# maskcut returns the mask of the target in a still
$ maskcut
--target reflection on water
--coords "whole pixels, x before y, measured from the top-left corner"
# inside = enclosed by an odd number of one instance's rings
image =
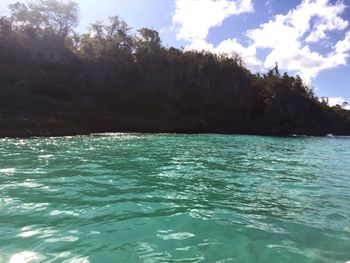
[[[9,261],[11,263],[17,263],[21,262],[25,263],[30,262],[37,261],[39,260],[39,256],[36,253],[28,251],[25,251],[12,255]]]
[[[350,140],[346,138],[322,138],[302,137],[280,138],[249,136],[191,135],[104,134],[91,136],[21,140],[0,139],[0,262],[116,262],[183,262],[345,262],[350,259],[349,249],[350,245]]]

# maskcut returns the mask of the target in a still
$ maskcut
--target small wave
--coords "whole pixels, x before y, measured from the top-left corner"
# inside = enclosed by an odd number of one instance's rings
[[[191,233],[185,232],[181,232],[179,233],[175,233],[164,235],[156,235],[159,237],[163,239],[164,240],[182,240],[194,237],[195,235]]]
[[[131,133],[95,133],[90,135],[91,136],[100,137],[104,137],[117,138],[121,140],[125,140],[132,139],[142,138],[144,135],[145,134]]]
[[[30,237],[35,236],[40,234],[40,230],[30,230],[28,231],[23,232],[19,234],[18,235],[18,236],[26,238],[26,237]]]
[[[55,210],[51,212],[50,213],[51,216],[63,215],[78,216],[79,216],[79,213],[74,212],[70,211],[63,211]]]
[[[0,169],[0,174],[9,175],[11,175],[15,173],[16,171],[16,169],[14,168],[3,168],[5,169]]]
[[[39,154],[38,159],[49,159],[55,156],[53,155],[50,154],[46,155],[40,155]]]
[[[74,242],[79,240],[79,237],[75,236],[62,236],[64,237],[52,238],[46,239],[45,242],[49,243],[66,242]]]
[[[87,257],[82,257],[84,258],[76,258],[69,261],[71,263],[88,263],[90,262]]]
[[[40,257],[39,256],[37,253],[29,251],[25,251],[15,254],[10,258],[9,263],[27,263],[31,262],[38,261]]]
[[[0,262],[36,262],[80,262],[84,263],[106,257],[106,260],[116,258],[120,261],[165,261],[188,262],[207,261],[228,262],[230,256],[235,255],[238,262],[244,261],[243,255],[252,260],[283,262],[294,257],[301,262],[323,257],[325,262],[339,261],[344,263],[350,259],[347,252],[350,231],[346,209],[349,205],[349,176],[350,164],[347,159],[350,147],[350,139],[329,139],[324,137],[290,138],[202,135],[170,135],[166,138],[159,135],[137,134],[109,134],[110,138],[89,136],[67,142],[63,139],[47,139],[28,140],[26,146],[16,147],[13,142],[3,142],[0,170],[0,213],[2,220],[0,230]],[[315,238],[324,239],[331,242],[312,242]],[[115,235],[127,237],[119,240]],[[261,242],[255,242],[258,236]],[[255,249],[251,252],[251,243]],[[16,157],[9,155],[19,153]]]
[[[38,183],[33,180],[26,180],[26,181],[20,184],[17,185],[19,186],[29,188],[38,188],[43,186],[43,185]]]
[[[191,246],[187,246],[187,247],[176,248],[176,250],[181,251],[189,251],[191,248]]]

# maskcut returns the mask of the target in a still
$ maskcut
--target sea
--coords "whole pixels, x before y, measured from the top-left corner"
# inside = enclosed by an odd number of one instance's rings
[[[25,262],[69,262],[73,263],[136,262],[255,262],[272,263],[334,262],[344,263],[350,260],[350,137],[314,137],[300,136],[276,137],[204,134],[200,135],[111,133],[84,136],[53,138],[0,139],[0,262],[20,263]]]

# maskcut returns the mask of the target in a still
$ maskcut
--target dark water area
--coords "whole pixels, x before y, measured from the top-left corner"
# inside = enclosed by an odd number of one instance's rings
[[[228,135],[106,134],[102,135],[58,138],[16,139],[0,139],[0,262],[273,262],[345,262],[350,260],[350,139],[346,137],[325,138],[319,137],[271,137]]]

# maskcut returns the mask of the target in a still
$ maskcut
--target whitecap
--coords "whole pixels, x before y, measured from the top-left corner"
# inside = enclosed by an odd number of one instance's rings
[[[65,211],[55,210],[49,213],[51,214],[49,215],[54,216],[63,214],[64,215],[79,216],[79,213],[78,213],[71,211]]]
[[[25,238],[29,237],[36,236],[36,235],[42,237],[50,237],[54,235],[57,231],[50,228],[35,229],[34,230],[32,226],[26,226],[20,229],[23,231],[16,236]]]
[[[35,210],[40,211],[46,209],[49,205],[49,203],[23,203],[19,205],[19,208],[26,210]],[[13,208],[16,209],[18,208]]]
[[[20,186],[30,188],[37,188],[43,186],[42,184],[37,183],[33,180],[27,180],[21,184],[20,185]]]
[[[189,246],[185,247],[179,248],[176,248],[177,251],[188,251],[192,248]]]
[[[20,237],[27,238],[27,237],[31,237],[37,235],[41,234],[40,233],[40,230],[28,230],[30,231],[25,231],[17,235]]]
[[[109,137],[114,139],[125,140],[133,139],[142,138],[142,135],[135,133],[94,133],[90,135],[92,136],[105,137]]]
[[[195,235],[191,233],[185,232],[181,232],[177,233],[174,233],[166,235],[158,235],[158,237],[162,238],[164,240],[182,240],[194,237]]]
[[[39,257],[35,252],[28,251],[25,251],[15,254],[10,258],[9,263],[28,263],[36,261],[40,258]]]
[[[3,203],[1,204],[8,205],[10,204],[14,201],[13,198],[5,197],[1,199],[0,200],[0,204]]]
[[[49,243],[64,242],[74,242],[79,240],[79,237],[73,236],[63,236],[65,237],[51,238],[47,239],[45,242]]]
[[[16,171],[16,169],[14,168],[3,168],[5,169],[0,169],[0,174],[9,175],[13,175]]]
[[[50,154],[46,155],[40,155],[39,154],[38,159],[49,159],[55,156],[53,155]]]
[[[142,254],[152,253],[154,250],[152,246],[152,245],[149,244],[144,242],[138,242],[138,246],[134,249],[139,253]]]
[[[83,257],[85,258],[76,258],[68,261],[66,262],[73,263],[90,263],[90,260],[89,262],[88,257]]]
[[[98,231],[90,231],[90,235],[97,235],[102,233]]]

